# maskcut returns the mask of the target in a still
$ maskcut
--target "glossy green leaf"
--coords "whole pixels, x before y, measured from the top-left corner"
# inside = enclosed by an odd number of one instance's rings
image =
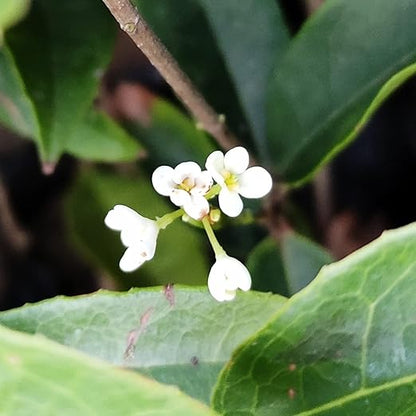
[[[242,140],[246,141],[250,139],[249,129],[242,111],[236,91],[215,38],[212,33],[207,17],[198,0],[181,0],[179,11],[177,2],[169,0],[158,0],[157,2],[145,0],[132,0],[149,24],[178,62],[180,66],[202,93],[210,105],[220,114],[225,115],[228,124],[231,128]]]
[[[212,387],[222,366],[229,358],[235,347],[264,324],[283,304],[285,299],[278,296],[251,292],[239,294],[233,302],[219,303],[212,298],[206,288],[174,288],[167,291],[160,287],[140,290],[134,289],[126,293],[100,291],[92,295],[73,298],[61,297],[9,311],[0,313],[0,323],[14,329],[31,333],[40,333],[54,340],[110,362],[117,365],[133,368],[150,375],[165,383],[179,385],[186,393],[208,402]]]
[[[8,31],[7,40],[24,83],[26,92],[34,104],[41,131],[34,131],[42,158],[49,162],[55,162],[66,149],[66,144],[82,125],[96,95],[100,79],[111,56],[115,33],[113,20],[102,3],[94,0],[75,0],[68,2],[58,2],[51,0],[39,0],[34,3],[29,15],[23,22]]]
[[[229,72],[234,82],[242,106],[249,121],[259,154],[264,158],[268,159],[265,126],[265,99],[269,81],[274,67],[279,61],[289,42],[289,35],[276,0],[199,0],[204,9],[217,40]]]
[[[308,285],[317,274],[322,267],[332,262],[333,260],[329,253],[322,247],[316,243],[298,234],[290,232],[283,237],[281,245],[281,250],[283,258],[288,286],[290,294],[294,294]]]
[[[385,233],[379,239],[342,260],[325,267],[311,284],[288,301],[264,328],[239,348],[222,374],[216,387],[213,404],[221,414],[292,415],[361,415],[365,416],[382,415],[408,416],[416,412],[416,304],[413,299],[416,292],[416,222],[403,228]]]
[[[205,415],[214,414],[211,410],[172,387],[164,386],[128,371],[117,369],[104,362],[99,361],[41,337],[22,334],[0,326],[0,414],[5,415],[76,415],[135,415],[139,414],[166,415],[166,408],[171,414],[192,415]]]
[[[271,237],[267,237],[254,247],[254,248],[250,253],[247,260],[247,266],[252,277],[252,286],[254,290],[277,293],[287,296],[289,295],[289,291],[282,257],[278,246],[275,240]]]
[[[281,236],[279,244],[273,239],[269,237],[258,244],[250,254],[247,264],[252,276],[254,289],[264,291],[271,291],[275,293],[279,293],[286,296],[294,294],[309,284],[323,266],[332,262],[332,258],[328,252],[322,247],[314,242],[294,232],[288,232]]]
[[[132,137],[121,127],[108,116],[104,113],[91,110],[81,122],[78,128],[65,144],[65,151],[75,156],[93,161],[107,162],[116,161],[127,161],[136,159],[140,149],[138,142]]]
[[[312,16],[292,43],[288,52],[276,67],[275,76],[271,84],[268,105],[268,135],[270,142],[270,150],[277,170],[287,182],[299,183],[309,178],[320,165],[335,155],[357,135],[371,115],[394,90],[416,72],[416,32],[413,28],[416,17],[416,3],[412,0],[377,0],[366,2],[359,0],[333,0],[327,2]]]
[[[0,49],[0,123],[9,129],[23,136],[30,137],[32,136],[39,137],[39,128],[35,111],[32,103],[26,93],[24,85],[18,70],[15,64],[13,57],[4,43]]]
[[[119,285],[123,288],[171,283],[195,284],[206,284],[209,269],[207,263],[208,257],[206,253],[206,240],[204,232],[184,223],[179,219],[159,233],[156,251],[154,258],[132,273],[124,273],[119,269],[118,264],[125,248],[120,241],[120,234],[107,228],[104,224],[105,214],[117,204],[125,204],[148,218],[159,217],[178,208],[169,203],[169,198],[162,197],[155,192],[152,186],[148,175],[134,173],[128,178],[112,173],[96,170],[92,170],[82,174],[73,189],[67,204],[71,229],[83,253],[117,279]]]
[[[0,49],[2,46],[3,34],[4,30],[11,26],[20,20],[27,12],[30,4],[30,0],[2,0],[0,7]]]
[[[174,166],[182,162],[191,160],[198,163],[203,167],[207,157],[212,151],[216,150],[210,139],[202,130],[198,130],[195,122],[193,121],[173,105],[168,102],[161,99],[155,99],[151,105],[149,126],[143,128],[130,123],[129,127],[132,132],[135,132],[145,146],[149,153],[149,158],[159,166],[165,164]]]

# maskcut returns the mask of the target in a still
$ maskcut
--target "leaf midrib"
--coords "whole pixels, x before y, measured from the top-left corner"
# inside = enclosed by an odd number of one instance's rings
[[[408,384],[416,381],[416,373],[397,379],[393,381],[384,383],[374,387],[366,388],[362,388],[352,393],[326,403],[323,405],[295,414],[294,416],[307,416],[314,415],[319,413],[345,404],[383,391]]]

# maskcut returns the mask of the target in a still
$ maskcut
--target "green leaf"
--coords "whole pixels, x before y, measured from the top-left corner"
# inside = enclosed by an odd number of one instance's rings
[[[268,105],[268,136],[270,140],[270,150],[277,170],[286,181],[297,184],[309,179],[317,168],[332,157],[354,139],[373,113],[394,90],[416,72],[416,31],[412,29],[416,16],[416,3],[412,0],[377,0],[366,2],[359,0],[334,0],[326,2],[309,20],[293,42],[287,54],[276,67],[275,76],[271,84]]]
[[[252,277],[252,286],[254,290],[277,293],[287,296],[289,295],[288,285],[286,279],[283,261],[279,248],[275,240],[271,237],[267,237],[254,247],[254,248],[250,253],[247,260],[247,267],[249,270]]]
[[[140,149],[138,142],[125,131],[120,126],[104,113],[91,110],[86,116],[74,133],[65,144],[65,151],[73,155],[93,161],[107,162],[116,161],[127,161],[136,159]]]
[[[35,2],[28,17],[19,25],[8,31],[7,40],[24,83],[26,92],[34,104],[41,129],[32,133],[38,134],[37,140],[42,158],[49,162],[55,162],[66,149],[66,143],[77,133],[85,118],[97,93],[99,82],[106,66],[110,59],[115,36],[114,23],[103,4],[94,0],[73,0],[69,2],[57,2],[53,0],[40,0]]]
[[[208,102],[219,114],[225,115],[227,123],[235,134],[245,141],[250,140],[249,130],[232,81],[229,75],[223,58],[204,12],[198,0],[181,0],[179,12],[177,2],[169,0],[161,0],[157,2],[144,0],[132,0],[144,17],[158,36],[167,47],[184,71],[201,91]]]
[[[134,174],[129,178],[98,170],[90,170],[81,175],[73,189],[67,203],[67,208],[71,229],[80,247],[86,255],[98,265],[104,268],[112,277],[116,278],[121,288],[171,283],[196,284],[206,284],[208,273],[207,255],[205,253],[205,237],[202,231],[196,229],[184,223],[179,219],[159,233],[156,251],[154,258],[132,273],[125,273],[120,270],[118,264],[125,249],[120,240],[120,233],[108,229],[104,224],[104,219],[108,211],[118,204],[126,205],[145,216],[153,219],[177,208],[170,204],[168,199],[160,196],[155,192],[147,175],[140,175]]]
[[[27,137],[34,136],[39,137],[39,128],[35,111],[32,102],[26,93],[24,85],[11,53],[4,43],[0,49],[0,122],[9,129],[17,133]]]
[[[2,46],[3,36],[4,30],[11,26],[21,19],[27,12],[30,4],[30,0],[2,0],[0,7],[0,50]]]
[[[291,415],[393,415],[397,416],[414,414],[416,410],[416,304],[413,297],[416,292],[416,222],[403,228],[385,233],[379,239],[339,262],[323,268],[317,277],[309,286],[287,301],[267,325],[238,349],[223,372],[216,387],[213,402],[215,408],[222,414]]]
[[[204,166],[207,156],[216,149],[208,137],[202,130],[198,130],[195,122],[190,119],[182,112],[173,105],[166,101],[160,99],[156,99],[152,102],[150,114],[150,124],[144,129],[136,124],[129,123],[130,130],[135,133],[146,147],[149,153],[149,157],[159,165],[165,164],[173,166],[185,161],[190,160],[194,161]]]
[[[292,295],[308,285],[323,266],[332,262],[332,258],[328,252],[322,247],[314,242],[294,232],[288,232],[281,236],[282,237],[278,245],[274,239],[268,237],[258,244],[250,254],[247,264],[253,279],[253,290],[270,291],[284,295]]]
[[[165,383],[178,385],[187,393],[202,400],[208,401],[212,387],[222,366],[229,358],[235,347],[264,324],[283,304],[285,299],[281,297],[251,292],[239,293],[233,302],[218,303],[209,294],[207,288],[174,288],[167,292],[160,287],[143,290],[134,289],[126,293],[100,291],[93,295],[71,298],[61,297],[9,311],[0,313],[0,322],[8,327],[26,332],[40,334],[116,365],[130,367],[146,373]]]
[[[241,104],[250,123],[258,152],[264,158],[268,158],[265,127],[265,98],[268,85],[274,67],[279,61],[289,42],[289,35],[278,6],[275,0],[199,0],[203,7],[215,35],[238,94]]]
[[[200,415],[214,414],[213,412],[201,404],[184,395],[174,388],[161,385],[134,373],[118,369],[38,336],[31,336],[0,327],[0,413],[6,415],[44,415],[48,414],[71,415],[77,414],[84,415],[134,415],[141,414],[166,415],[166,408],[173,414]]]
[[[312,241],[294,232],[290,232],[285,234],[282,240],[281,248],[286,274],[286,278],[288,285],[290,294],[294,294],[308,285],[313,279],[321,268],[333,261],[332,257],[324,248]]]

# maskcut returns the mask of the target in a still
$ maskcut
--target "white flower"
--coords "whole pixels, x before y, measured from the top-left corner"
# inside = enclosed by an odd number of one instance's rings
[[[156,169],[152,176],[152,183],[155,190],[160,194],[164,196],[169,196],[173,204],[183,208],[188,215],[194,219],[199,220],[209,213],[209,204],[207,200],[204,196],[208,191],[212,185],[212,176],[206,171],[202,171],[198,164],[194,162],[184,162],[177,165],[174,169],[168,166],[161,166]]]
[[[217,301],[228,301],[234,299],[238,288],[244,291],[248,291],[251,286],[251,277],[249,272],[245,266],[238,260],[225,254],[218,256],[210,271],[208,279],[208,287],[211,294]]]
[[[119,263],[120,269],[125,272],[129,272],[133,271],[142,265],[146,261],[152,259],[155,253],[157,236],[158,236],[159,228],[156,221],[143,217],[135,211],[124,205],[116,205],[113,209],[109,211],[104,220],[105,224],[110,228],[114,230],[121,231],[120,237],[123,245],[127,248]]]
[[[272,189],[272,179],[270,174],[263,168],[259,166],[248,168],[249,160],[249,156],[247,150],[240,146],[228,151],[225,155],[220,151],[215,151],[208,156],[205,166],[214,179],[221,187],[218,199],[221,210],[227,215],[231,217],[235,217],[239,215],[244,207],[240,195],[246,198],[260,198],[266,195]]]

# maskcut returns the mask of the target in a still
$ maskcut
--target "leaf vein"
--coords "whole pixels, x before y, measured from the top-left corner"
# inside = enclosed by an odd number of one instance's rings
[[[416,373],[397,379],[390,382],[384,383],[374,387],[366,388],[362,388],[352,393],[331,401],[324,404],[320,406],[298,413],[294,416],[308,416],[317,414],[324,411],[332,409],[332,408],[341,406],[345,404],[361,398],[387,390],[391,388],[400,387],[407,384],[412,385],[416,380]]]

